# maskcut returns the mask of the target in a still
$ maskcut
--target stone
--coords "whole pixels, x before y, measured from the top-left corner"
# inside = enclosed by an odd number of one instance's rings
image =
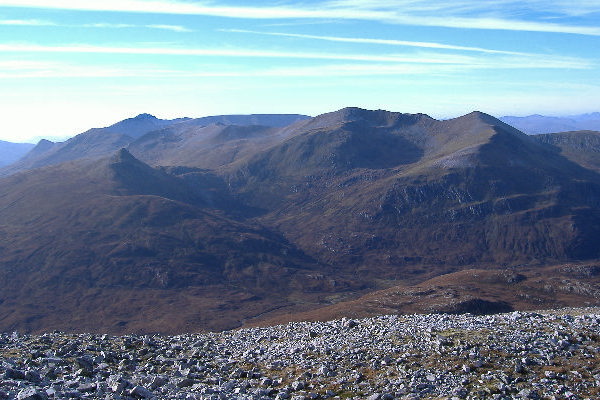
[[[548,370],[544,372],[544,375],[549,379],[556,379],[557,377],[557,376],[556,372]]]
[[[184,378],[176,381],[176,383],[175,383],[178,388],[185,388],[193,386],[196,382],[195,380],[188,378]]]
[[[154,390],[165,385],[169,381],[167,377],[158,375],[153,377],[149,387],[153,390]]]
[[[77,363],[80,367],[82,369],[87,373],[91,373],[93,370],[93,358],[89,356],[83,356],[81,357],[77,357],[76,360]]]
[[[342,326],[345,328],[353,328],[357,326],[358,326],[358,322],[352,319],[343,318],[342,321]]]
[[[244,329],[219,333],[185,334],[174,336],[132,335],[108,337],[102,342],[99,336],[84,334],[19,335],[15,342],[0,332],[0,400],[15,400],[23,392],[53,399],[120,400],[148,399],[202,400],[283,400],[345,397],[361,400],[376,394],[379,400],[434,398],[486,398],[498,400],[556,398],[575,400],[594,399],[600,380],[600,372],[593,368],[593,360],[600,355],[600,339],[592,333],[600,331],[600,317],[565,319],[551,310],[547,314],[519,313],[519,324],[512,324],[506,313],[490,316],[456,315],[392,315],[358,320],[351,332],[338,321],[294,323],[282,326]],[[553,371],[554,360],[561,360],[560,367],[570,371],[564,374]],[[442,343],[447,334],[452,341],[451,347]],[[559,340],[569,340],[569,346],[558,346]]]
[[[37,383],[41,382],[42,379],[40,374],[36,371],[32,370],[27,370],[29,371],[26,371],[24,379],[28,381],[33,383]]]
[[[84,393],[95,392],[97,387],[95,383],[86,383],[79,385],[77,388],[78,391]]]
[[[130,395],[134,397],[146,399],[154,397],[153,396],[152,392],[145,388],[141,386],[134,386],[129,392]]]
[[[24,380],[26,376],[24,371],[19,370],[11,368],[7,368],[4,373],[4,378],[7,379],[11,379]]]
[[[26,388],[22,390],[17,394],[17,400],[47,400],[47,394],[38,390],[34,388]]]

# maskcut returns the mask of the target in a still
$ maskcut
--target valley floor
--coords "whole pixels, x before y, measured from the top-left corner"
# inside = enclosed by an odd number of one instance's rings
[[[600,307],[538,312],[516,312],[486,316],[429,314],[425,315],[392,315],[358,320],[344,319],[327,322],[298,322],[272,327],[244,329],[217,333],[170,336],[148,335],[111,336],[105,335],[53,333],[33,336],[21,336],[17,333],[0,335],[0,399],[164,399],[365,399],[374,400],[397,399],[590,399],[600,398]]]

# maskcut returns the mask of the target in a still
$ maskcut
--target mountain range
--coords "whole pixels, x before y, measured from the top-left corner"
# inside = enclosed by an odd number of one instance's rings
[[[501,117],[500,120],[515,127],[525,133],[530,134],[540,134],[570,131],[591,130],[596,131],[600,130],[600,112],[561,117],[537,115],[532,115],[523,117],[509,116]]]
[[[170,120],[159,119],[149,114],[141,114],[135,117],[124,120],[104,128],[94,128],[65,141],[56,143],[43,139],[28,153],[5,168],[0,168],[0,176],[7,175],[23,170],[40,167],[83,158],[95,158],[108,156],[118,149],[127,146],[136,140],[151,132],[158,132],[162,130],[182,133],[213,125],[218,126],[260,126],[279,127],[288,125],[294,122],[309,118],[308,116],[292,114],[267,115],[263,114],[245,115],[226,115],[197,118],[181,118]]]
[[[51,330],[114,332],[174,332],[229,329],[239,326],[302,318],[313,319],[353,312],[360,316],[393,311],[488,312],[497,310],[597,303],[600,248],[600,133],[591,131],[530,136],[481,111],[442,121],[418,114],[347,108],[312,118],[299,115],[222,116],[203,119],[161,120],[146,114],[100,129],[92,129],[62,143],[41,142],[18,162],[0,169],[0,330],[46,331]]]

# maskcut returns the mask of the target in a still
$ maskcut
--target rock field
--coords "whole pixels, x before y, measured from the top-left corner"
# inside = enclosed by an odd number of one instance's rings
[[[237,399],[361,399],[376,400],[401,399],[600,399],[600,308],[586,308],[538,312],[516,312],[487,316],[433,314],[429,315],[392,315],[358,320],[344,319],[327,322],[295,323],[273,327],[244,329],[226,332],[172,336],[144,335],[113,336],[94,334],[49,333],[38,336],[5,333],[0,335],[0,399],[38,400],[47,399]]]

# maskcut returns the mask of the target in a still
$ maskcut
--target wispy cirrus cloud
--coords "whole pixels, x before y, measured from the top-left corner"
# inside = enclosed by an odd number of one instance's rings
[[[57,26],[57,24],[51,21],[40,20],[34,19],[13,19],[9,20],[0,20],[0,26]]]
[[[454,76],[478,69],[500,68],[505,69],[531,67],[514,60],[507,60],[499,64],[483,63],[484,62],[463,65],[451,64],[386,64],[376,63],[354,64],[327,64],[298,67],[272,67],[249,70],[225,70],[214,67],[182,70],[134,66],[130,67],[108,66],[110,67],[74,65],[58,63],[42,63],[0,62],[0,79],[41,79],[64,78],[173,78],[177,79],[194,78],[329,78],[354,77],[398,76],[402,77],[413,76],[433,76],[437,75]]]
[[[140,64],[124,68],[118,65],[110,66],[88,65],[89,61],[84,63],[68,64],[53,62],[12,60],[0,62],[0,78],[6,78],[117,77],[159,77],[163,78],[208,77],[328,77],[394,75],[455,74],[478,69],[583,69],[590,68],[591,64],[585,60],[574,58],[537,55],[533,56],[521,55],[466,56],[432,53],[405,55],[372,55],[282,52],[241,49],[211,49],[193,48],[179,49],[160,47],[116,47],[83,45],[61,46],[49,46],[26,44],[0,44],[0,53],[10,54],[19,53],[35,54],[42,53],[78,53],[160,55],[171,56],[229,57],[299,59],[322,60],[321,64],[293,67],[283,65],[278,67],[247,68],[242,66],[237,71],[234,63],[227,69],[209,64],[199,68],[191,66],[186,69],[159,68]]]
[[[372,54],[337,54],[333,53],[256,50],[241,48],[231,48],[227,49],[217,48],[185,48],[163,47],[124,47],[89,45],[69,45],[55,46],[31,44],[0,44],[0,52],[7,53],[77,53],[114,54],[155,55],[178,56],[232,57],[261,58],[313,59],[377,62],[412,63],[433,64],[463,64],[473,61],[468,56],[441,54],[413,54],[409,55],[393,54],[378,55]]]
[[[193,30],[183,26],[179,25],[156,24],[142,25],[131,24],[117,23],[90,23],[92,24],[72,25],[63,25],[61,26],[70,27],[95,28],[115,29],[132,28],[143,28],[165,30],[176,32],[193,32]]]
[[[56,27],[79,28],[119,29],[128,28],[141,28],[167,30],[177,32],[193,32],[193,30],[181,25],[155,24],[140,25],[120,23],[105,23],[103,22],[99,23],[77,24],[63,24],[52,21],[32,19],[13,19],[9,20],[0,20],[0,26],[21,26],[36,27],[34,26],[45,27],[49,26]]]
[[[498,30],[521,31],[552,33],[574,34],[594,36],[600,36],[600,27],[594,26],[578,26],[555,23],[542,22],[500,18],[494,17],[463,17],[457,16],[439,17],[417,16],[397,16],[388,22],[402,23],[410,25],[467,29]]]
[[[131,77],[140,76],[140,71],[131,69],[126,69],[114,67],[85,66],[59,62],[45,61],[7,60],[5,61],[0,61],[0,79],[46,78],[96,78],[119,77]],[[150,76],[155,76],[164,71],[157,71],[147,70]]]
[[[75,27],[90,28],[111,29],[115,29],[132,28],[139,27],[136,25],[120,23],[88,23],[90,24],[72,25],[61,25],[64,27]]]
[[[374,44],[411,47],[434,49],[469,51],[494,54],[526,55],[526,53],[489,49],[478,47],[474,47],[454,45],[445,44],[433,42],[427,42],[409,41],[388,39],[366,38],[327,36],[289,33],[256,31],[252,30],[234,29],[221,29],[222,32],[241,33],[245,33],[261,35],[287,37],[294,38],[311,39],[336,42],[341,42],[361,44]]]
[[[515,16],[532,12],[569,16],[580,16],[600,13],[600,6],[596,0],[491,0],[482,1],[462,0],[383,0],[375,2],[368,0],[328,0],[325,5],[334,8],[353,8],[365,11],[403,9],[415,13],[442,13],[446,15],[462,15],[503,14],[509,16]]]
[[[302,67],[287,67],[261,68],[253,70],[227,70],[212,68],[202,68],[187,70],[162,69],[146,66],[124,67],[112,66],[104,67],[73,64],[58,62],[28,61],[13,60],[9,61],[0,61],[0,79],[55,78],[94,78],[165,77],[177,78],[228,77],[309,77],[397,75],[419,75],[435,73],[448,72],[458,67],[455,66],[443,65],[433,65],[427,66],[410,64],[392,65],[367,63],[362,65],[348,64],[317,65]]]
[[[167,30],[177,32],[193,32],[193,30],[183,26],[177,25],[158,24],[154,24],[152,25],[143,25],[147,28],[156,29]]]
[[[85,11],[103,11],[147,13],[198,15],[251,19],[304,19],[363,20],[410,25],[443,27],[467,29],[484,29],[562,33],[600,36],[600,28],[595,24],[591,26],[572,25],[568,23],[548,22],[543,19],[523,19],[527,15],[543,12],[554,17],[580,16],[598,13],[597,0],[531,0],[526,2],[514,0],[493,0],[482,2],[459,0],[455,1],[443,0],[386,0],[375,2],[368,0],[332,0],[313,5],[302,3],[296,5],[248,6],[228,6],[216,5],[211,2],[186,2],[179,0],[58,0],[51,2],[44,0],[0,0],[0,6],[55,9],[65,9]]]

